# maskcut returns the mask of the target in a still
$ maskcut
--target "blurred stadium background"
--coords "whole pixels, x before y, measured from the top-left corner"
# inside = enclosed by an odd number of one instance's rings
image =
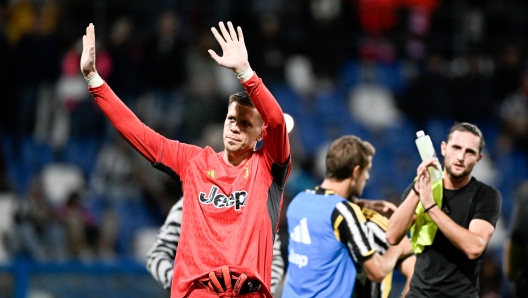
[[[214,63],[206,49],[219,50],[209,28],[227,20],[243,27],[251,64],[295,123],[291,138],[294,166],[286,189],[283,214],[295,193],[315,186],[322,178],[325,149],[329,141],[343,134],[355,134],[373,143],[377,151],[364,197],[398,202],[403,189],[410,183],[420,159],[414,143],[416,130],[423,130],[430,135],[438,151],[449,127],[457,120],[479,124],[486,139],[485,157],[475,171],[476,177],[500,189],[503,197],[503,215],[484,258],[481,279],[481,297],[509,297],[510,290],[501,272],[502,248],[516,195],[525,195],[518,187],[528,179],[528,75],[527,60],[528,2],[515,0],[315,0],[306,1],[208,0],[127,0],[0,0],[0,218],[0,297],[169,297],[144,270],[145,255],[166,215],[181,193],[178,184],[152,168],[113,130],[92,100],[79,70],[80,40],[88,23],[95,23],[97,42],[97,67],[100,74],[146,124],[169,138],[222,149],[221,131],[228,95],[241,89],[234,76]],[[395,288],[401,287],[402,277],[395,276]]]

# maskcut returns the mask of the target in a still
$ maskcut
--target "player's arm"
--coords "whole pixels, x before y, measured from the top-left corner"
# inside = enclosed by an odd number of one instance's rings
[[[362,208],[362,212],[367,220],[367,226],[372,234],[375,242],[378,247],[382,247],[385,252],[390,248],[390,244],[387,241],[385,236],[388,225],[388,219],[384,216],[380,214],[375,210],[373,210],[366,208]],[[395,269],[401,272],[406,278],[406,284],[402,293],[402,297],[404,298],[410,287],[410,281],[414,271],[414,267],[416,259],[415,255],[412,253],[410,253],[406,255],[401,255],[396,264]]]
[[[243,83],[246,90],[249,94],[262,117],[264,122],[263,132],[264,142],[264,148],[269,154],[272,159],[280,165],[284,165],[288,163],[290,154],[290,145],[283,111],[278,103],[271,93],[263,83],[261,79],[254,73],[251,79]]]
[[[414,269],[416,261],[416,257],[415,255],[411,255],[401,260],[398,261],[396,269],[404,276],[405,276],[406,280],[405,284],[401,297],[405,297],[410,288],[410,284],[412,277],[414,273]]]
[[[528,262],[527,258],[528,252],[525,245],[520,245],[513,242],[510,238],[504,244],[503,266],[503,270],[507,279],[512,282],[516,280],[515,279],[526,267]]]
[[[474,218],[470,221],[469,228],[467,229],[457,224],[439,208],[436,206],[428,211],[430,217],[450,242],[465,254],[469,259],[473,260],[477,258],[483,253],[489,242],[495,229],[494,225],[488,219]],[[429,173],[426,169],[418,178],[418,182],[420,195],[420,200],[423,206],[433,206],[434,203]],[[489,205],[477,206],[476,213],[494,213],[493,217],[497,219],[501,209],[500,205],[501,203],[500,194],[497,192],[489,195],[492,200],[486,200]]]
[[[504,246],[503,265],[503,270],[509,281],[514,281],[523,270],[528,267],[528,231],[526,227],[526,223],[528,216],[528,196],[525,195],[528,185],[528,183],[524,183],[519,189],[515,198],[515,204],[514,206],[509,234],[510,234]]]
[[[366,275],[370,280],[378,283],[382,281],[387,275],[393,271],[400,257],[408,252],[411,248],[408,238],[404,238],[398,245],[389,247],[389,248],[383,256],[378,253],[374,253],[371,257],[366,259],[363,263],[362,266],[365,271]]]
[[[165,289],[170,290],[172,282],[174,263],[180,235],[181,223],[182,217],[183,197],[172,207],[165,221],[158,234],[155,242],[147,254],[147,262],[146,267],[154,279]]]
[[[163,137],[156,133],[141,122],[133,113],[117,96],[105,82],[101,78],[97,73],[95,66],[95,32],[94,25],[90,24],[86,29],[86,35],[83,36],[83,50],[80,63],[81,70],[89,85],[89,91],[93,94],[96,101],[106,116],[114,126],[133,147],[152,163],[156,162],[156,157],[159,152]]]
[[[374,241],[366,225],[366,220],[359,206],[351,203],[341,202],[336,207],[332,215],[332,221],[336,238],[344,244],[348,249],[354,260],[357,260],[362,266],[369,280],[379,283],[393,270],[400,256],[408,251],[404,249],[404,245],[408,245],[408,250],[410,250],[410,244],[403,241],[399,245],[390,247],[383,256],[376,252],[373,241]]]
[[[365,208],[370,209],[385,215],[389,217],[395,212],[397,208],[396,205],[390,202],[383,200],[360,199],[359,199],[355,199],[355,203],[362,208]]]
[[[271,276],[271,284],[270,293],[274,294],[278,287],[284,275],[284,261],[282,257],[281,250],[281,241],[279,236],[279,232],[277,231],[274,242],[273,253],[272,267]]]
[[[237,26],[237,33],[231,22],[227,22],[228,28],[226,28],[223,22],[219,22],[220,34],[215,27],[211,29],[223,52],[223,57],[218,56],[213,50],[209,50],[210,55],[218,64],[234,71],[240,79],[262,117],[264,124],[263,130],[264,142],[264,146],[273,161],[281,165],[287,164],[290,156],[290,146],[284,116],[281,108],[269,90],[264,85],[262,81],[250,67],[242,29]]]
[[[95,66],[95,32],[94,25],[90,24],[86,29],[86,35],[83,36],[83,51],[81,57],[80,64],[81,70],[89,85],[89,91],[93,94],[96,101],[103,112],[120,134],[141,154],[153,164],[163,164],[179,172],[190,158],[201,150],[199,147],[181,143],[177,141],[172,141],[167,139],[154,131],[141,122],[134,114],[118,97],[97,73]],[[171,152],[171,156],[168,154],[163,155],[164,152]]]
[[[403,195],[405,198],[398,208],[390,218],[389,226],[387,232],[387,241],[392,245],[398,244],[407,234],[411,226],[414,224],[416,207],[420,201],[420,196],[419,189],[417,189],[417,183],[414,182],[405,190]],[[417,177],[428,171],[428,167],[432,166],[436,167],[436,163],[437,159],[429,159],[422,162],[417,169]]]
[[[393,245],[397,245],[407,234],[410,228],[414,222],[415,216],[415,211],[417,206],[419,202],[419,197],[416,192],[411,189],[414,187],[414,182],[404,193],[405,198],[403,201],[390,218],[388,228],[386,234],[386,238],[389,244]]]

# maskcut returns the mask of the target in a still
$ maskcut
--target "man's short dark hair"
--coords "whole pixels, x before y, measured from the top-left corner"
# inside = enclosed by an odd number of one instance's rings
[[[368,142],[362,140],[356,136],[348,135],[349,136],[344,136],[334,141],[328,149],[326,157],[326,178],[334,179],[338,181],[341,181],[348,178],[352,175],[354,168],[359,165],[362,170],[367,167],[369,163],[369,158],[375,154],[375,148]]]
[[[247,106],[253,108],[255,108],[255,106],[251,98],[247,92],[245,91],[241,91],[243,92],[238,92],[230,96],[229,101],[229,106],[234,102],[236,102],[242,105]]]
[[[454,131],[469,132],[476,136],[480,138],[479,149],[479,153],[481,153],[483,148],[485,144],[485,141],[482,133],[480,129],[475,125],[470,123],[464,122],[458,122],[460,123],[455,123],[451,128],[448,134],[446,139],[446,143],[448,142],[452,135]]]

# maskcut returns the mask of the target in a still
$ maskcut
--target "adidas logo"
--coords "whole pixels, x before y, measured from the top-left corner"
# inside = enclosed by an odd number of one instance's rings
[[[308,219],[304,218],[300,220],[300,224],[296,226],[293,228],[293,232],[290,233],[290,237],[292,241],[301,243],[306,244],[311,244],[311,240],[308,229],[307,220]]]

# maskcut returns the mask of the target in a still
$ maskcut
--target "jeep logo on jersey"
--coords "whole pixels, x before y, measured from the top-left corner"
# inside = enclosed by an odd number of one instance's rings
[[[200,192],[199,197],[200,202],[206,204],[213,204],[217,208],[229,208],[235,206],[235,210],[239,211],[243,205],[244,207],[246,202],[247,196],[247,191],[236,191],[232,193],[229,197],[222,193],[217,193],[219,188],[213,185],[210,191],[208,197],[206,197],[204,192]]]

